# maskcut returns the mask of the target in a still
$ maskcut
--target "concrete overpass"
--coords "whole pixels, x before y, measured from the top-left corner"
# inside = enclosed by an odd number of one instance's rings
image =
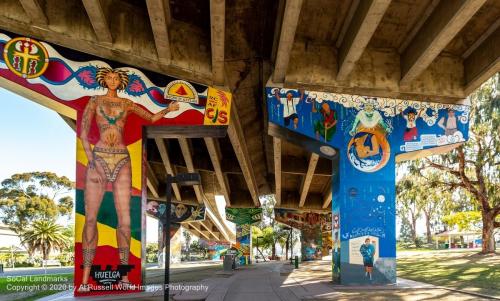
[[[225,86],[233,92],[235,104],[228,137],[220,139],[163,139],[153,133],[148,148],[150,165],[154,172],[149,175],[161,180],[171,165],[172,171],[204,170],[203,192],[174,190],[178,199],[197,202],[206,197],[211,203],[215,194],[224,195],[228,206],[240,207],[259,206],[258,196],[277,192],[278,198],[285,195],[291,206],[318,209],[328,207],[330,173],[316,156],[284,141],[274,140],[266,134],[267,123],[262,104],[263,87],[268,80],[285,86],[343,93],[455,103],[462,102],[466,96],[499,69],[499,28],[500,4],[493,0],[451,1],[374,1],[344,1],[314,0],[264,1],[254,0],[234,1],[214,0],[210,1],[54,0],[7,0],[0,3],[0,28],[14,33],[33,37],[104,58],[209,85]],[[151,177],[148,183],[151,198],[161,198],[161,188],[155,188],[157,181]]]
[[[329,213],[332,197],[332,163],[317,154],[278,137],[269,136],[267,109],[264,103],[266,86],[283,87],[318,91],[456,104],[463,104],[467,95],[500,69],[500,3],[494,0],[446,1],[360,0],[282,0],[276,1],[254,0],[231,1],[217,0],[170,1],[162,0],[7,0],[0,3],[0,28],[14,34],[31,37],[97,57],[202,84],[230,90],[233,94],[232,117],[225,138],[198,138],[167,136],[159,128],[147,132],[148,177],[147,182],[149,200],[164,199],[162,181],[166,174],[199,171],[203,180],[202,186],[191,188],[174,187],[175,198],[187,204],[205,203],[212,213],[205,222],[192,222],[188,229],[208,239],[233,239],[216,207],[214,195],[224,195],[227,207],[258,207],[260,195],[275,194],[279,207]],[[406,155],[401,160],[429,154],[429,150]],[[447,146],[431,152],[446,151],[455,146]],[[15,91],[2,80],[1,85]],[[71,125],[72,117],[64,116]]]

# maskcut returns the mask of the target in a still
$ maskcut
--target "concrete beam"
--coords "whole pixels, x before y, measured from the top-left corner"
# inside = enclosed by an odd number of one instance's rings
[[[158,198],[160,197],[159,188],[159,184],[158,180],[151,167],[148,161],[147,160],[145,164],[146,170],[146,174],[147,186],[150,191],[154,197]]]
[[[183,156],[189,173],[195,173],[196,171],[193,163],[190,146],[188,140],[185,138],[179,138],[178,140],[180,145]],[[202,190],[201,189],[200,185],[194,185],[193,187],[198,201],[200,204],[204,203]]]
[[[215,138],[204,138],[205,143],[213,166],[216,174],[217,179],[222,190],[222,192],[226,201],[226,206],[231,206],[230,199],[230,188],[222,171],[221,164],[221,160],[222,160],[219,147],[218,142]]]
[[[401,75],[400,86],[408,86],[410,82],[419,76],[434,60],[487,0],[471,0],[467,1],[457,0],[440,1],[440,2],[426,21],[401,56]]]
[[[225,57],[224,53],[225,45],[225,0],[210,0],[210,12],[211,34],[212,65],[213,84],[221,86],[224,85],[224,63]]]
[[[303,0],[287,0],[286,2],[280,36],[279,43],[273,76],[273,81],[276,83],[283,83],[284,81],[288,65],[290,59],[290,55],[295,37],[295,34],[298,23]]]
[[[419,17],[416,21],[411,27],[412,28],[403,41],[399,47],[398,53],[403,53],[416,35],[420,29],[434,10],[438,4],[439,4],[440,0],[432,0],[430,4],[424,8],[423,12],[421,13]],[[414,12],[417,13],[419,12]]]
[[[227,132],[232,145],[244,176],[246,182],[254,203],[255,207],[260,207],[259,195],[258,188],[253,169],[250,159],[243,132],[239,119],[238,115],[238,111],[236,107],[236,103],[233,102],[231,106],[231,119],[228,128]]]
[[[282,179],[281,175],[282,167],[281,169],[282,150],[282,146],[281,139],[279,138],[273,137],[274,160],[274,164],[275,184],[275,192],[276,206],[279,206],[281,203],[281,187],[282,183],[281,179]]]
[[[147,0],[146,2],[150,21],[154,37],[156,48],[157,53],[159,61],[164,64],[170,64],[171,60],[171,53],[169,37],[168,26],[170,19],[170,15],[169,2],[166,0]]]
[[[330,204],[332,200],[332,190],[330,186],[330,190],[329,188],[328,193],[326,193],[324,197],[323,204],[322,208],[326,209]]]
[[[41,25],[47,25],[48,23],[48,19],[41,6],[39,0],[20,0],[20,2],[23,8],[27,14],[30,18],[32,24]]]
[[[313,178],[317,163],[319,159],[319,155],[315,153],[312,153],[310,157],[309,163],[308,170],[302,182],[300,190],[300,194],[299,207],[303,207],[306,200],[309,189],[312,179]]]
[[[388,7],[391,1],[389,0],[365,0],[360,2],[353,17],[339,50],[339,69],[337,75],[337,81],[345,80],[352,70],[364,51],[382,18]]]
[[[66,116],[59,114],[59,115],[71,129],[75,132],[77,131],[77,127],[76,122],[75,120]]]
[[[200,225],[208,231],[217,241],[220,240],[220,233],[218,233],[213,231],[213,224],[207,219],[201,222],[200,221]]]
[[[478,88],[479,86],[496,73],[500,71],[500,28],[498,25],[500,22],[495,22],[496,29],[486,37],[480,37],[484,40],[471,53],[464,61],[465,83],[465,93],[468,95]]]
[[[162,160],[167,174],[174,176],[175,172],[172,164],[171,163],[167,149],[165,145],[164,140],[163,138],[155,138],[155,141]],[[179,201],[181,201],[182,200],[180,191],[179,187],[175,182],[172,186],[175,198]]]
[[[192,228],[194,229],[199,233],[205,238],[208,240],[211,240],[210,236],[208,231],[203,231],[200,226],[201,222],[189,222],[188,225]]]
[[[103,7],[100,0],[82,0],[84,6],[95,33],[99,42],[109,45],[113,43],[113,39],[106,16],[104,12]]]

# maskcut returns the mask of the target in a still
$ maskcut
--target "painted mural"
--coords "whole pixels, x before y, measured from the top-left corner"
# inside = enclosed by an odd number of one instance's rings
[[[262,217],[262,208],[225,208],[226,215],[226,219],[229,221],[234,223],[238,225],[245,224],[253,224],[261,221]]]
[[[294,228],[301,230],[301,252],[303,261],[316,260],[320,260],[323,256],[327,256],[332,246],[331,236],[332,226],[332,212],[324,213],[310,212],[299,210],[279,208],[275,208],[274,211],[276,221]]]
[[[205,241],[204,239],[203,244],[207,246],[209,259],[214,260],[221,260],[221,256],[225,253],[225,251],[231,247],[231,243],[222,241]]]
[[[143,71],[108,61],[25,37],[13,37],[0,32],[0,79],[5,87],[12,89],[16,92],[29,90],[34,100],[64,115],[77,119],[77,160],[75,222],[75,295],[85,295],[106,294],[139,290],[142,283],[142,232],[143,201],[145,172],[143,163],[145,146],[142,139],[142,126],[192,126],[195,132],[196,126],[227,125],[229,121],[231,94],[219,90],[174,79],[160,74],[148,73],[147,77]]]
[[[252,240],[251,225],[255,223],[260,222],[262,218],[262,208],[226,208],[226,218],[227,220],[236,224],[236,244],[235,246],[242,255],[238,257],[239,263],[241,265],[243,265],[251,263],[252,257]]]
[[[344,284],[371,284],[396,283],[395,201],[395,159],[397,155],[462,142],[468,139],[469,113],[470,107],[466,105],[456,105],[385,98],[367,97],[352,95],[269,87],[266,90],[269,119],[270,123],[297,134],[302,138],[294,140],[309,150],[339,162],[334,168],[332,183],[332,255],[333,279]],[[285,140],[290,136],[277,131],[274,135],[282,135]],[[322,153],[322,149],[331,149],[335,152]]]
[[[204,204],[193,205],[189,204],[185,204],[176,202],[171,202],[171,210],[170,223],[177,223],[195,221],[203,221],[205,218],[205,210],[206,208]],[[165,202],[149,201],[147,203],[146,213],[151,216],[157,218],[162,223],[166,223],[166,211],[167,207]]]

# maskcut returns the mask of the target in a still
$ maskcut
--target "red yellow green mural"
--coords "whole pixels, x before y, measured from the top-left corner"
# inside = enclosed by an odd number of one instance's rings
[[[125,66],[24,37],[16,37],[0,32],[0,79],[3,86],[17,92],[31,95],[35,101],[77,121],[76,165],[75,294],[79,296],[142,290],[143,246],[142,227],[145,216],[145,145],[143,139],[143,126],[191,126],[194,133],[199,127],[228,125],[232,94],[212,88]]]

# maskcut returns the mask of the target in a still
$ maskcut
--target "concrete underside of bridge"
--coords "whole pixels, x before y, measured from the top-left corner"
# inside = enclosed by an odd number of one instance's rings
[[[0,2],[0,28],[13,34],[31,37],[121,64],[231,91],[233,95],[232,115],[226,138],[193,138],[168,135],[159,127],[147,131],[147,174],[148,200],[164,200],[164,180],[167,173],[200,172],[203,185],[192,187],[173,186],[174,199],[187,204],[205,203],[212,213],[204,222],[190,222],[186,227],[198,236],[211,240],[234,240],[217,209],[215,195],[224,195],[227,207],[260,207],[259,196],[275,194],[279,207],[318,212],[331,212],[333,166],[330,160],[282,138],[269,136],[265,86],[271,86],[318,91],[456,104],[463,104],[467,95],[500,69],[500,2],[493,0],[450,1],[428,0],[354,0],[350,1],[332,0],[189,0],[5,0]],[[400,160],[429,155],[429,150],[400,155]],[[76,116],[60,110],[62,117],[74,128]],[[2,86],[28,97],[33,96],[1,81]],[[433,149],[432,153],[449,151],[454,145]]]

